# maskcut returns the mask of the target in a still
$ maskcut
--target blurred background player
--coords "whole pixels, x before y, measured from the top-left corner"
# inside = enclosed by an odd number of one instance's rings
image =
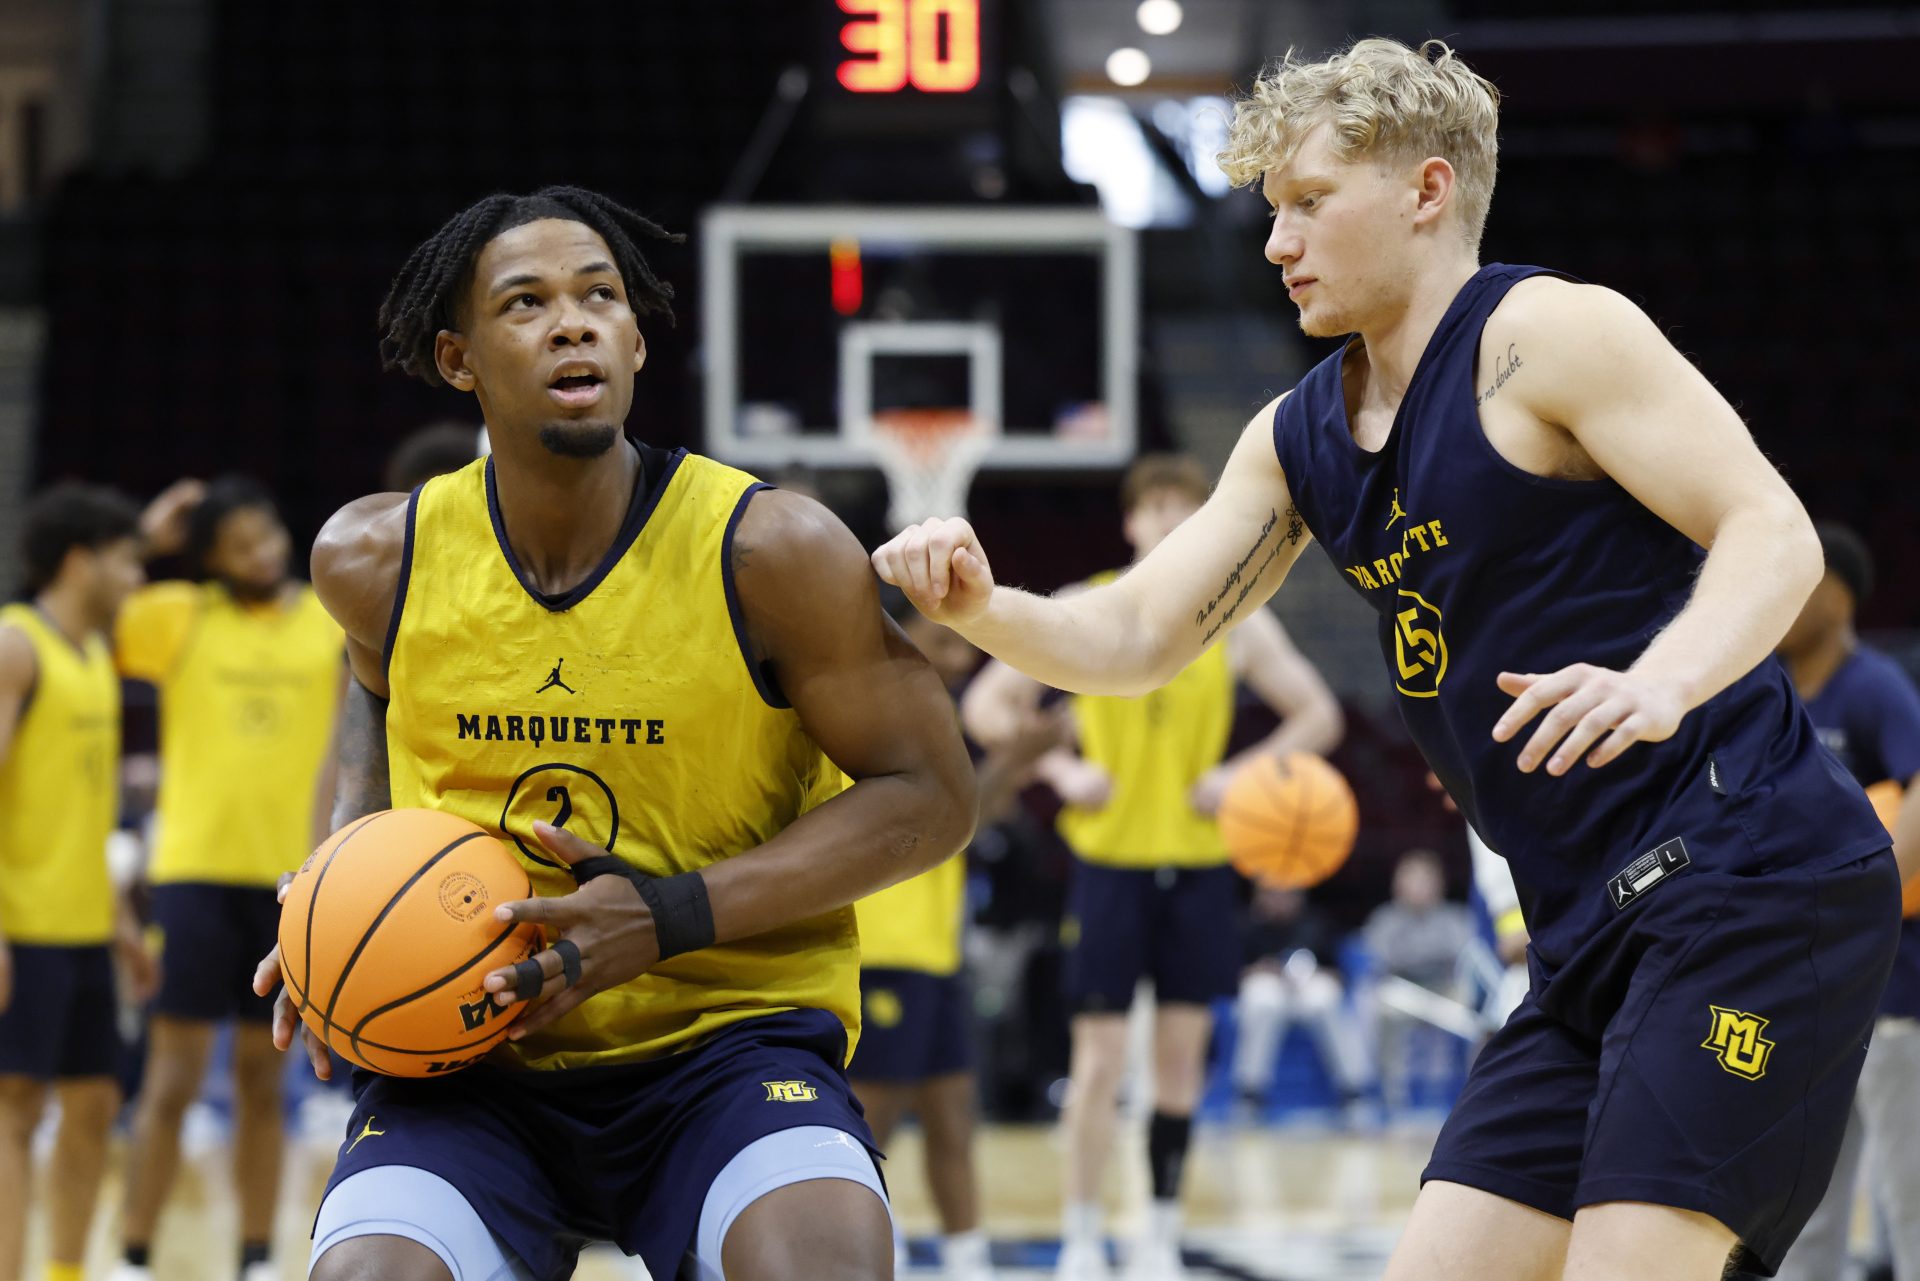
[[[1080,750],[1054,752],[1040,761],[1040,775],[1065,802],[1058,828],[1077,858],[1063,933],[1070,948],[1065,981],[1073,1021],[1070,1083],[1061,1122],[1065,1137],[1061,1278],[1095,1278],[1107,1271],[1099,1193],[1128,1065],[1127,1014],[1143,977],[1154,982],[1152,1113],[1147,1135],[1153,1199],[1145,1234],[1131,1251],[1130,1270],[1156,1280],[1180,1276],[1179,1193],[1212,1023],[1210,1001],[1234,992],[1242,955],[1236,928],[1240,879],[1230,867],[1212,817],[1235,770],[1256,755],[1330,751],[1344,727],[1339,704],[1272,614],[1261,610],[1223,645],[1213,647],[1163,687],[1139,698],[1077,696],[1071,701]],[[1124,533],[1137,562],[1205,503],[1209,488],[1206,472],[1191,458],[1150,454],[1132,464],[1120,492]],[[1003,663],[989,663],[962,700],[966,726],[982,744],[1001,743],[1039,707],[1045,687]],[[1282,720],[1275,732],[1230,760],[1227,756],[1238,680]],[[1093,586],[1120,577],[1114,570],[1087,580]]]
[[[382,475],[385,492],[408,493],[428,479],[458,470],[481,455],[484,429],[476,425],[455,421],[429,423],[411,433],[397,444],[388,456]]]
[[[1246,967],[1241,976],[1235,1007],[1238,1029],[1232,1061],[1232,1083],[1244,1111],[1257,1118],[1273,1078],[1280,1048],[1289,1028],[1297,1023],[1306,1026],[1341,1099],[1343,1119],[1350,1123],[1361,1120],[1362,1095],[1368,1082],[1367,1056],[1345,1001],[1334,929],[1298,889],[1256,883],[1249,911],[1245,943]]]
[[[971,993],[963,972],[967,866],[964,853],[927,872],[856,903],[861,945],[862,1037],[848,1074],[879,1147],[885,1153],[900,1121],[916,1115],[923,1131],[925,1174],[943,1232],[941,1262],[949,1281],[985,1281],[993,1275],[987,1235],[982,1231],[973,1143],[978,1087],[973,1067]],[[981,827],[1003,819],[1039,757],[1063,743],[1067,732],[1060,716],[1040,713],[1003,745],[975,758]],[[926,620],[894,589],[882,594],[890,612],[956,698],[979,667],[981,653],[957,633]]]
[[[1896,853],[1907,864],[1907,850],[1920,842],[1920,689],[1894,660],[1858,639],[1855,615],[1871,594],[1876,576],[1871,553],[1861,537],[1845,526],[1823,522],[1818,527],[1826,571],[1778,649],[1821,740],[1866,788],[1890,783],[1906,793],[1893,826]],[[1869,1194],[1889,1230],[1893,1277],[1906,1281],[1920,1277],[1920,1106],[1920,918],[1903,921],[1899,947],[1862,1072],[1844,1145],[1826,1195],[1776,1275],[1786,1281],[1832,1281],[1845,1275],[1857,1175],[1864,1159]]]
[[[1394,870],[1390,899],[1371,913],[1362,932],[1379,978],[1400,980],[1456,1001],[1464,995],[1463,959],[1475,936],[1473,920],[1466,906],[1446,900],[1444,872],[1437,854],[1424,848],[1405,852]],[[1418,1067],[1426,1066],[1429,1077],[1439,1074],[1431,1065],[1416,1063],[1415,1019],[1398,1004],[1377,998],[1370,1001],[1373,1060],[1378,1066],[1384,1103],[1390,1112],[1411,1102],[1411,1083]],[[1420,1042],[1429,1054],[1436,1051],[1436,1041]]]
[[[271,1005],[249,989],[255,964],[274,945],[279,913],[273,884],[281,870],[298,865],[312,845],[317,778],[331,731],[343,662],[343,637],[307,585],[290,577],[291,541],[271,495],[252,479],[226,476],[203,487],[176,485],[160,523],[175,527],[195,580],[157,583],[129,598],[115,627],[119,666],[125,676],[153,683],[159,691],[161,775],[155,841],[148,869],[153,923],[160,937],[160,987],[152,1007],[147,1060],[134,1121],[122,1231],[124,1262],[115,1277],[135,1281],[146,1273],[153,1236],[177,1170],[182,1117],[202,1086],[220,1025],[233,1021],[233,1179],[240,1204],[240,1271],[247,1281],[270,1277],[269,1252],[283,1156],[282,1061],[270,1040]]]
[[[145,579],[137,508],[120,493],[102,487],[65,482],[42,491],[24,512],[23,547],[29,602],[0,606],[0,1189],[0,1281],[21,1281],[35,1129],[50,1089],[59,1102],[59,1128],[47,1170],[48,1281],[78,1281],[120,1094],[115,961],[125,966],[136,997],[145,996],[152,969],[131,912],[112,887],[105,844],[116,822],[121,692],[107,637],[117,610]]]

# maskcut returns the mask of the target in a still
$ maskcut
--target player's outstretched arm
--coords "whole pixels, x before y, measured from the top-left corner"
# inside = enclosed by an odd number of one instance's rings
[[[1080,693],[1136,695],[1164,684],[1273,594],[1307,542],[1307,530],[1294,506],[1270,436],[1276,400],[1260,411],[1246,427],[1211,498],[1148,556],[1115,582],[1063,597],[1040,597],[995,583],[984,551],[968,522],[954,519],[931,520],[902,532],[873,555],[880,577],[901,587],[924,614],[959,631],[982,649],[1047,685]]]
[[[1762,454],[1734,409],[1634,304],[1611,290],[1544,278],[1523,283],[1495,316],[1516,335],[1515,352],[1523,362],[1507,388],[1540,423],[1564,430],[1596,465],[1652,512],[1709,552],[1688,604],[1623,674],[1581,664],[1555,673],[1505,673],[1499,685],[1517,701],[1495,726],[1495,739],[1510,740],[1541,710],[1551,708],[1519,756],[1520,768],[1562,774],[1583,758],[1602,766],[1634,742],[1669,738],[1682,718],[1770,656],[1823,572],[1820,546],[1806,511],[1784,480]]]

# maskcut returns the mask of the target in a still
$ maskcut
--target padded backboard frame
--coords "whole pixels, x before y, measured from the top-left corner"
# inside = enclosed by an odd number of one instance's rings
[[[824,256],[835,241],[854,240],[864,248],[1009,255],[1084,251],[1100,265],[1100,394],[1111,428],[1101,437],[1057,436],[1035,424],[1006,424],[982,463],[986,468],[1043,470],[1120,466],[1131,460],[1137,449],[1137,360],[1139,337],[1139,262],[1134,232],[1110,223],[1097,210],[1039,208],[814,206],[715,206],[702,219],[706,450],[725,462],[761,469],[800,464],[826,468],[875,466],[870,436],[842,410],[839,423],[809,423],[798,433],[759,435],[741,431],[740,259],[754,250],[788,252],[816,249]]]

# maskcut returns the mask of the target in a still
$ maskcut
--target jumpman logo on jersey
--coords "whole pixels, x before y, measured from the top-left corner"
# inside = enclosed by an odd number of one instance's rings
[[[556,686],[571,694],[578,694],[573,688],[567,685],[561,677],[561,668],[564,662],[564,658],[560,658],[556,663],[545,683],[536,690],[536,695]]]
[[[357,1145],[367,1137],[385,1135],[385,1131],[373,1129],[373,1122],[378,1118],[370,1116],[367,1121],[362,1131],[353,1141],[347,1150],[349,1155]]]
[[[1406,519],[1407,515],[1400,502],[1398,495],[1398,488],[1395,486],[1390,513],[1390,519],[1382,530],[1390,530],[1396,522]]]

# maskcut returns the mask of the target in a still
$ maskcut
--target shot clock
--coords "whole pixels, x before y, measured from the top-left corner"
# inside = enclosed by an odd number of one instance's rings
[[[1001,77],[1000,0],[809,0],[819,6],[821,27],[814,79],[826,124],[831,132],[886,134],[921,129],[990,127]]]

